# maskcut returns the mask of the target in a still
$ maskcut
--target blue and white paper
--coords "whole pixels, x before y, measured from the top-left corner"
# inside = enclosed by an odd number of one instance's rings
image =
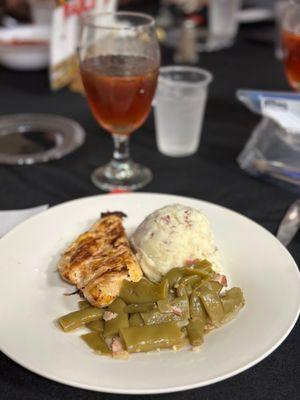
[[[263,116],[271,119],[287,131],[294,134],[300,134],[300,94],[285,92],[255,91],[251,90],[237,90],[237,98],[242,102],[252,111]]]

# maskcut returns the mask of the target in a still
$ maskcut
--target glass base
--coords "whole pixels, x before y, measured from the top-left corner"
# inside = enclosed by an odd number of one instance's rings
[[[152,179],[153,175],[150,169],[134,162],[130,160],[126,162],[122,162],[113,160],[111,162],[94,170],[91,176],[91,179],[95,186],[102,190],[107,191],[111,191],[115,189],[119,189],[131,191],[139,189],[147,185]]]

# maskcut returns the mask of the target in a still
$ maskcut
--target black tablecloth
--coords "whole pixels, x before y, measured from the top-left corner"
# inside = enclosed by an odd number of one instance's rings
[[[131,146],[134,159],[148,165],[154,171],[154,180],[144,191],[178,194],[214,202],[244,214],[274,233],[285,210],[295,198],[295,194],[249,176],[239,169],[236,158],[259,118],[248,111],[235,99],[236,88],[250,88],[270,90],[288,90],[280,62],[274,59],[273,48],[262,42],[256,42],[251,39],[252,29],[242,31],[236,45],[231,49],[209,54],[201,54],[200,65],[212,71],[214,78],[210,91],[201,146],[196,155],[186,158],[168,158],[158,152],[155,141],[153,117],[133,136]],[[34,73],[16,73],[0,68],[0,113],[35,112],[53,113],[72,118],[79,122],[87,131],[86,143],[77,151],[61,160],[50,163],[30,166],[0,166],[0,209],[13,209],[29,207],[47,203],[52,205],[76,198],[100,193],[90,182],[90,175],[94,168],[110,159],[112,150],[111,137],[98,127],[91,114],[84,98],[66,90],[55,93],[49,93],[46,72]],[[248,371],[218,384],[182,393],[147,397],[155,399],[280,399],[299,399],[300,387],[299,383],[300,369],[299,344],[300,336],[299,323],[283,344],[269,357]],[[113,399],[118,396],[80,390],[59,384],[40,377],[22,368],[0,353],[0,398],[4,400]],[[289,248],[296,261],[300,261],[300,240],[299,235]],[[170,63],[171,52],[163,50],[163,63]],[[11,298],[1,300],[9,303],[15,299]]]

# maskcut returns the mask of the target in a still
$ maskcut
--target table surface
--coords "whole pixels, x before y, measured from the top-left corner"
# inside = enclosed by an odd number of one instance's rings
[[[153,170],[154,180],[144,191],[184,195],[217,203],[246,215],[275,234],[280,220],[288,206],[296,199],[296,194],[249,176],[238,167],[236,159],[254,126],[258,123],[259,117],[252,114],[236,100],[235,91],[239,88],[274,90],[289,90],[285,80],[281,63],[275,60],[272,47],[266,43],[253,40],[252,34],[255,30],[263,32],[267,27],[243,28],[234,48],[210,54],[201,54],[199,65],[210,70],[215,75],[210,90],[201,145],[196,155],[186,158],[168,158],[159,153],[156,146],[152,114],[144,126],[132,137],[131,148],[134,159],[147,165]],[[68,200],[100,193],[90,182],[90,175],[94,168],[110,159],[112,151],[111,137],[98,127],[89,110],[85,98],[65,90],[55,93],[49,92],[46,72],[30,73],[17,73],[0,68],[0,106],[1,114],[24,112],[35,112],[59,114],[77,120],[87,131],[86,142],[79,150],[61,160],[50,163],[30,166],[0,166],[0,209],[14,209],[30,207],[47,203],[51,206]],[[156,399],[250,399],[299,399],[300,358],[299,353],[300,332],[298,324],[286,340],[277,350],[259,364],[235,377],[211,386],[182,393],[146,397]],[[114,399],[118,396],[80,390],[50,381],[29,372],[0,353],[0,387],[2,399],[42,400],[63,399]],[[300,239],[299,234],[289,248],[296,261],[300,262]],[[171,62],[171,52],[163,49],[163,64]]]

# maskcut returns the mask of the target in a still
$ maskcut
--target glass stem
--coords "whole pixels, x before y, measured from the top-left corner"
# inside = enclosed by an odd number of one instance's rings
[[[130,157],[129,146],[129,137],[125,135],[123,135],[113,134],[114,149],[113,156],[113,161],[116,165],[120,164],[127,163]]]

